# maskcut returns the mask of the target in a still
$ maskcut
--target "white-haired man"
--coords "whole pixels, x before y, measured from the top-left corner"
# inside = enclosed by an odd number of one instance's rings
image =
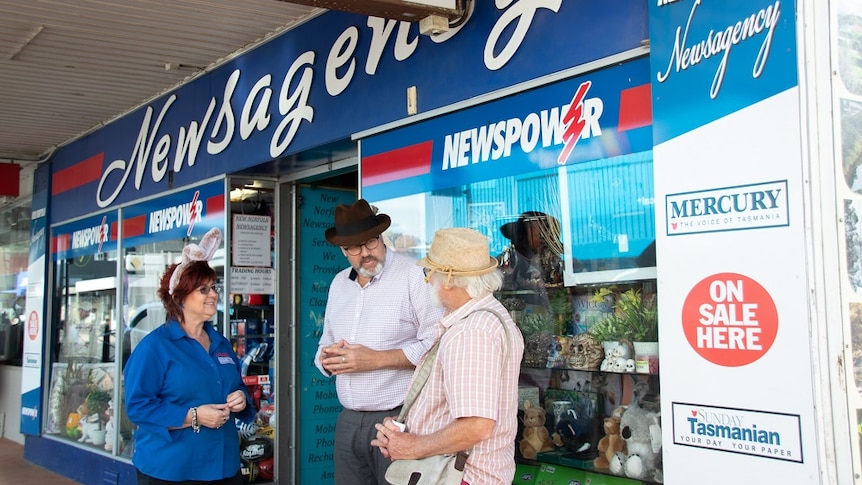
[[[522,336],[509,314],[492,294],[501,287],[502,279],[496,259],[490,256],[487,237],[466,227],[437,230],[427,256],[417,263],[425,268],[427,281],[433,285],[432,295],[446,311],[435,329],[440,342],[436,355],[424,358],[436,358],[424,387],[407,415],[403,433],[390,417],[377,426],[377,438],[371,443],[393,460],[421,458],[464,451],[469,451],[462,482],[469,485],[490,484],[511,484],[515,473],[514,446],[517,430],[517,387],[524,344]]]

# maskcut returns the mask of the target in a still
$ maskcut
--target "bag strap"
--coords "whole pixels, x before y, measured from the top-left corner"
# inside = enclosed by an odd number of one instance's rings
[[[426,357],[418,370],[411,386],[409,389],[400,413],[397,419],[398,423],[405,423],[406,417],[415,400],[418,396],[427,381],[432,369],[433,363],[436,362],[436,356],[439,349],[440,338],[438,338],[426,354]]]
[[[433,365],[436,361],[436,358],[442,335],[435,342],[426,354],[424,361],[417,371],[416,375],[406,397],[400,413],[396,421],[400,423],[405,423],[407,415],[415,400],[421,392],[430,375]],[[503,370],[509,359],[510,333],[502,316],[495,310],[488,308],[482,308],[473,311],[464,316],[462,320],[475,313],[486,311],[492,313],[498,318],[504,330],[506,339],[506,352],[504,359]]]

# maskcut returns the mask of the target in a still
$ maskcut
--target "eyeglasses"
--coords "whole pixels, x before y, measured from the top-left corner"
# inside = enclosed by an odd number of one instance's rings
[[[209,286],[203,286],[197,289],[202,294],[206,296],[207,295],[212,291],[213,292],[217,295],[221,293],[222,289],[220,286],[216,285],[213,285]]]
[[[361,252],[363,247],[370,251],[376,249],[379,245],[380,237],[379,235],[359,245],[349,246],[341,246],[342,249],[350,255],[353,256],[359,255]]]

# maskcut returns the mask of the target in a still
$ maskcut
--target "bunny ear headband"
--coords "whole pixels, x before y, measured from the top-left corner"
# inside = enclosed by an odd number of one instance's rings
[[[217,228],[211,228],[202,238],[199,244],[188,244],[183,249],[181,262],[175,269],[169,282],[168,293],[172,295],[177,284],[181,277],[183,272],[189,263],[197,261],[209,261],[212,257],[219,246],[221,241],[221,231]]]

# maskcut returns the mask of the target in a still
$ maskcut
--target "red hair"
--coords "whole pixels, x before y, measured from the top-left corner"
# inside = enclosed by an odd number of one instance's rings
[[[217,280],[217,272],[205,261],[193,261],[186,264],[178,282],[173,290],[173,294],[169,294],[169,283],[174,272],[179,265],[178,263],[169,266],[162,276],[157,293],[164,306],[168,318],[182,321],[182,303],[188,295],[208,282],[213,282]]]

